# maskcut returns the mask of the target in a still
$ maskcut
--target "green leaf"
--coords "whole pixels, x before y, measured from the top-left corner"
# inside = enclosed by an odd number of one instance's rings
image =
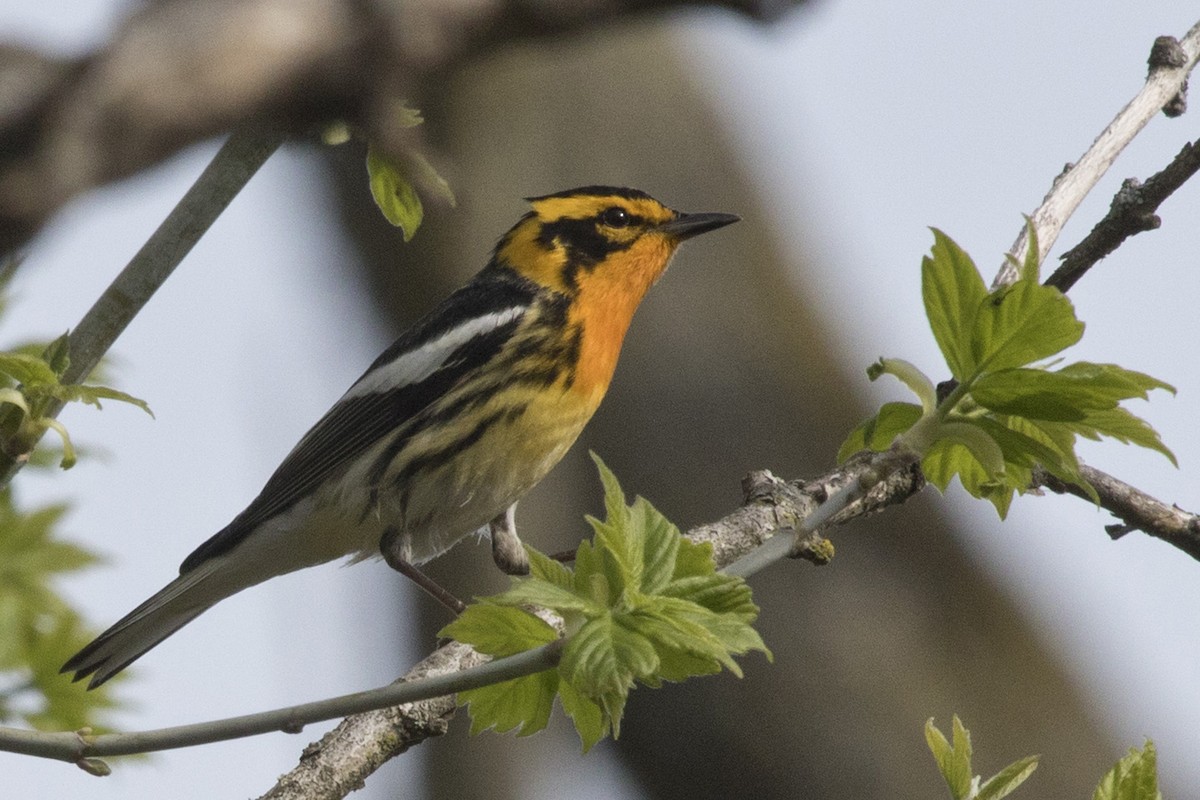
[[[978,792],[972,800],[1000,800],[1015,791],[1038,767],[1039,756],[1033,755],[1019,760],[1007,766],[983,783]]]
[[[499,605],[514,606],[536,605],[554,609],[560,612],[597,610],[604,607],[586,597],[582,596],[573,589],[560,586],[551,582],[531,578],[522,580],[514,580],[509,590],[487,598],[487,602]]]
[[[895,439],[909,430],[923,415],[922,407],[911,403],[890,402],[884,404],[876,415],[868,419],[855,428],[839,448],[837,459],[839,463],[843,462],[853,454],[867,448],[880,453],[889,448]]]
[[[967,446],[948,438],[940,438],[932,443],[921,461],[921,468],[927,480],[944,493],[953,477],[957,475],[964,489],[974,497],[992,502],[1001,518],[1005,517],[1012,500],[1013,490],[1006,482],[988,472]]]
[[[530,562],[530,577],[546,581],[558,586],[569,590],[573,589],[574,583],[573,574],[571,570],[561,562],[551,558],[526,544],[525,549]]]
[[[605,736],[611,730],[600,705],[577,691],[569,682],[560,680],[558,686],[559,699],[565,712],[572,720],[581,739],[582,748],[585,753]]]
[[[566,643],[559,668],[560,676],[571,683],[585,695],[598,703],[604,711],[615,738],[619,735],[621,718],[628,693],[637,677],[652,676],[659,665],[659,658],[652,644],[645,638],[630,631],[610,613],[587,621]]]
[[[1059,290],[1022,280],[990,294],[978,309],[970,337],[970,345],[977,371],[994,371],[1023,366],[1052,356],[1079,341],[1085,327],[1075,316],[1072,304]]]
[[[1095,387],[1104,391],[1106,395],[1121,400],[1137,398],[1149,400],[1149,391],[1156,389],[1166,390],[1172,394],[1176,394],[1176,389],[1171,385],[1144,373],[1126,369],[1114,364],[1083,362],[1077,362],[1060,368],[1058,374],[1067,376],[1088,382]]]
[[[0,373],[7,375],[18,383],[31,386],[44,385],[58,385],[58,376],[47,362],[40,357],[24,353],[14,352],[0,353]]]
[[[438,633],[439,637],[447,637],[470,645],[483,654],[499,657],[511,655],[547,644],[559,638],[554,628],[536,616],[518,608],[487,604],[472,604]]]
[[[967,449],[973,457],[987,473],[988,479],[994,481],[1003,479],[1005,471],[1005,463],[1003,451],[998,443],[981,427],[970,422],[945,422],[935,428],[933,434],[935,441],[943,441],[959,445]]]
[[[1127,755],[1120,759],[1098,784],[1093,796],[1093,800],[1162,800],[1162,796],[1158,788],[1157,781],[1156,753],[1153,743],[1147,739],[1143,749],[1131,748]]]
[[[771,656],[760,636],[750,626],[759,612],[743,579],[716,573],[710,544],[696,544],[682,538],[677,528],[642,497],[629,504],[615,476],[595,458],[605,491],[606,520],[587,519],[595,531],[594,540],[581,543],[576,554],[574,571],[529,548],[532,577],[515,580],[507,591],[471,606],[442,632],[491,655],[508,655],[554,640],[553,630],[518,607],[539,605],[562,614],[568,634],[558,666],[556,690],[568,714],[575,719],[585,750],[608,731],[617,737],[628,693],[637,681],[654,688],[666,681],[713,673],[724,667],[740,676],[740,668],[732,657],[757,649]],[[516,700],[492,697],[497,687],[484,687],[470,694],[473,729],[534,731],[544,725],[546,683],[516,685]]]
[[[63,401],[77,401],[86,403],[98,409],[102,407],[100,401],[102,399],[112,400],[136,406],[153,418],[154,415],[147,402],[122,391],[110,387],[98,385],[83,385],[67,384],[60,387],[53,394]]]
[[[1144,374],[1126,370],[1113,365],[1079,362],[1056,371],[1022,368],[1008,369],[983,375],[971,385],[971,395],[981,405],[1002,414],[1013,414],[1032,419],[1071,422],[1082,420],[1089,411],[1113,409],[1123,400],[1135,398],[1148,399],[1148,391],[1159,387],[1174,392],[1173,387]]]
[[[1162,442],[1158,433],[1145,421],[1123,408],[1118,407],[1110,409],[1089,411],[1082,421],[1063,424],[1077,433],[1091,439],[1097,439],[1101,436],[1108,436],[1124,443],[1138,445],[1161,453],[1178,468],[1178,463],[1174,453]]]
[[[953,746],[934,724],[932,717],[927,720],[925,727],[926,742],[949,789],[953,800],[964,800],[970,796],[973,776],[971,761],[972,754],[969,733],[955,714],[952,721]]]
[[[492,728],[500,734],[518,728],[518,736],[528,736],[545,728],[548,723],[556,693],[559,687],[559,677],[555,670],[549,669],[541,672],[482,688],[460,692],[458,696],[458,702],[469,705],[471,720],[471,734],[475,734]]]
[[[954,377],[961,382],[975,374],[977,364],[976,356],[972,350],[970,336],[975,326],[975,318],[988,293],[982,278],[969,256],[952,240],[939,230],[933,229],[935,241],[930,255],[922,259],[922,294],[926,312],[935,338]]]
[[[413,184],[400,166],[369,146],[367,154],[367,167],[371,192],[376,203],[387,220],[401,229],[405,243],[409,242],[423,221],[423,206]]]

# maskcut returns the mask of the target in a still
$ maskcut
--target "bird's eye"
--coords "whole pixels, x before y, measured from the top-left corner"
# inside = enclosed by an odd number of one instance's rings
[[[600,221],[605,225],[610,227],[619,228],[628,226],[632,221],[629,214],[625,209],[618,207],[611,207],[600,213]]]

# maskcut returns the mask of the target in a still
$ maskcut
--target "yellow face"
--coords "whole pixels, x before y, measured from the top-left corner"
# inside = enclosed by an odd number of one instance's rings
[[[575,294],[583,282],[600,279],[633,294],[635,304],[665,269],[680,240],[659,227],[678,218],[678,214],[647,195],[633,190],[611,190],[594,193],[577,190],[568,193],[531,199],[533,211],[521,220],[505,237],[497,249],[497,260],[543,286],[564,294]]]

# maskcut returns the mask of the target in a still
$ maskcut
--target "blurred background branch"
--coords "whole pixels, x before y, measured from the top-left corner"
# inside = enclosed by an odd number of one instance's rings
[[[800,0],[730,0],[706,2],[602,0],[575,3],[460,0],[410,0],[406,2],[344,2],[340,0],[175,0],[148,4],[130,16],[105,47],[80,59],[62,60],[11,43],[0,47],[0,253],[7,253],[34,233],[52,212],[78,193],[151,166],[189,144],[246,124],[267,125],[301,134],[314,124],[343,120],[357,124],[383,149],[396,148],[404,134],[393,123],[397,105],[430,78],[502,43],[534,37],[552,37],[627,16],[685,6],[723,6],[757,19],[772,20]]]

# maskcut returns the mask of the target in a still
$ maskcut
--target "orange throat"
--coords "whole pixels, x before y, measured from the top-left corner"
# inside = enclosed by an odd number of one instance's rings
[[[665,270],[674,248],[661,240],[636,246],[628,254],[632,263],[617,276],[608,271],[589,273],[581,272],[577,277],[578,293],[569,316],[569,324],[578,325],[581,331],[580,353],[572,389],[597,406],[611,382],[625,336],[635,312],[645,294]]]

